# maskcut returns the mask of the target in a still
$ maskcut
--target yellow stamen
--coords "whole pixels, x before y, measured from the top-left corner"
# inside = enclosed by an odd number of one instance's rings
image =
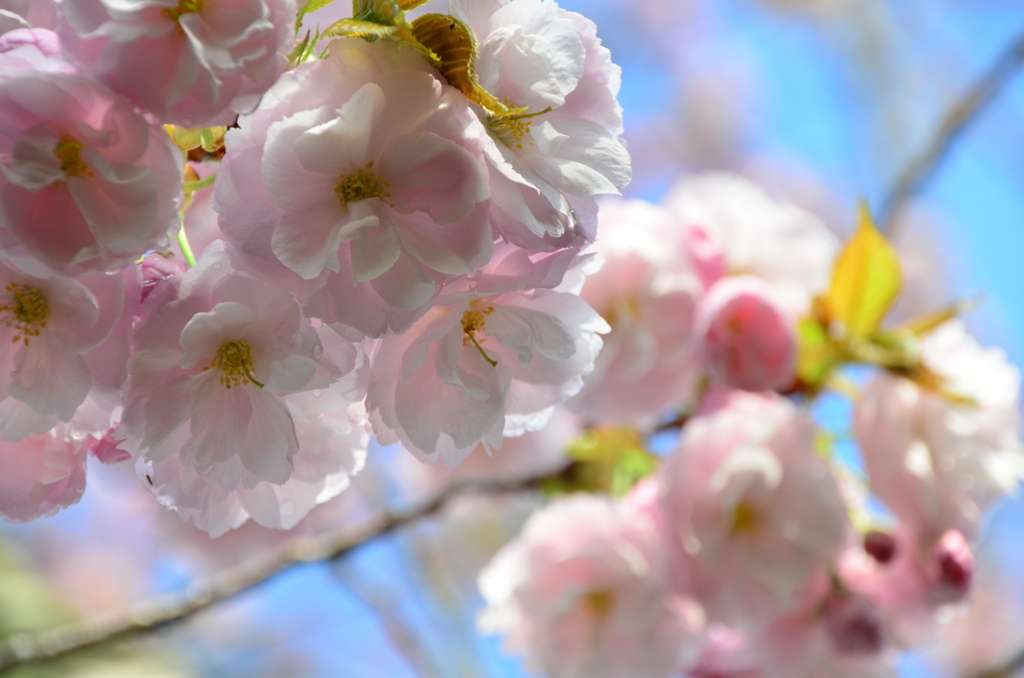
[[[523,140],[530,132],[533,118],[552,111],[552,107],[548,107],[538,112],[504,116],[489,116],[488,121],[488,127],[507,145],[513,145],[519,149],[523,149]]]
[[[177,22],[182,15],[192,13],[201,13],[204,5],[204,0],[180,0],[176,8],[165,8],[163,11],[164,15],[171,20]]]
[[[478,309],[471,305],[464,313],[461,321],[465,336],[463,342],[464,346],[467,340],[473,344],[488,363],[492,366],[497,366],[497,361],[490,358],[484,350],[475,336],[475,332],[483,332],[485,329],[485,322],[486,316],[493,312],[493,307],[487,307],[483,309]]]
[[[744,533],[752,531],[759,523],[760,519],[756,509],[748,504],[740,502],[735,508],[731,533]]]
[[[61,168],[65,175],[73,177],[92,176],[89,166],[79,158],[79,154],[84,145],[70,135],[66,135],[54,146],[53,155],[61,161]]]
[[[220,382],[228,389],[248,383],[252,383],[263,389],[264,384],[259,382],[253,375],[254,371],[250,344],[243,340],[235,340],[221,346],[213,362],[206,370],[216,367],[222,371]]]
[[[6,315],[5,325],[18,333],[12,338],[12,344],[22,340],[28,346],[30,337],[38,337],[42,329],[46,327],[51,314],[49,304],[47,300],[38,289],[16,283],[9,283],[5,288],[6,295],[3,305],[0,305],[0,312]]]
[[[351,174],[340,174],[340,184],[334,189],[342,205],[371,198],[381,198],[386,202],[393,196],[386,190],[390,187],[390,183],[386,182],[378,175],[372,171],[373,163],[372,161],[367,164],[366,168],[360,168]]]

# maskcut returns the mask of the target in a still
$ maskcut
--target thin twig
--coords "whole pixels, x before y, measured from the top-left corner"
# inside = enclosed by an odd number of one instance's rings
[[[192,585],[182,592],[144,601],[117,616],[88,620],[35,634],[17,633],[0,642],[0,673],[31,662],[47,662],[92,648],[144,634],[179,623],[215,604],[246,592],[297,565],[326,561],[338,558],[366,543],[440,510],[456,495],[466,492],[500,493],[527,490],[536,486],[540,478],[513,481],[461,483],[454,484],[411,509],[400,512],[384,512],[358,526],[349,526],[314,537],[299,537],[288,542],[266,556],[227,570],[204,581]]]
[[[946,113],[924,152],[911,162],[898,178],[892,190],[883,203],[879,215],[879,222],[883,231],[892,238],[897,217],[910,199],[921,190],[947,155],[953,144],[967,126],[1003,89],[1024,61],[1024,33],[1017,38],[984,75]]]

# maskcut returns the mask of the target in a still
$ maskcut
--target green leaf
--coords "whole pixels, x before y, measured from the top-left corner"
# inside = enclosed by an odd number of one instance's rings
[[[827,381],[832,370],[839,365],[842,359],[842,348],[830,338],[826,329],[817,318],[809,317],[801,320],[798,326],[799,351],[797,365],[797,377],[814,393]]]
[[[402,10],[397,0],[353,0],[353,16],[354,20],[366,21],[383,25],[398,26],[406,24]]]
[[[297,34],[302,24],[303,19],[306,15],[330,5],[335,0],[308,0],[298,11],[296,25],[296,34]]]
[[[215,153],[224,147],[224,136],[227,129],[226,125],[214,127],[202,128],[200,135],[200,144],[205,152],[211,153]]]
[[[188,128],[172,125],[164,125],[165,130],[172,142],[180,149],[186,152],[201,145],[202,128]]]
[[[857,231],[847,243],[835,262],[831,285],[824,301],[827,318],[830,325],[838,325],[841,335],[862,337],[877,331],[900,291],[902,284],[902,275],[898,256],[893,247],[877,229],[866,204],[862,203],[860,210],[860,224]]]
[[[630,427],[603,427],[584,431],[568,449],[567,456],[575,462],[563,473],[549,480],[544,486],[547,491],[554,493],[581,491],[606,493],[617,497],[625,495],[637,482],[658,470],[659,460],[644,447],[642,433]]]

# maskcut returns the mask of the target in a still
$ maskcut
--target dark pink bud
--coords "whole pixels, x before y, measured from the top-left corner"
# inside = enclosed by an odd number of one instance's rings
[[[699,304],[697,314],[697,339],[704,365],[713,376],[730,387],[750,391],[778,390],[788,387],[794,379],[797,346],[795,324],[778,303],[773,289],[761,279],[750,276],[723,278],[711,288]]]
[[[864,550],[875,559],[878,563],[883,564],[889,563],[894,557],[897,551],[897,543],[895,537],[888,533],[876,530],[870,530],[864,536]]]
[[[935,603],[952,603],[964,599],[969,592],[974,575],[975,565],[973,553],[965,538],[959,531],[949,530],[932,546],[930,562],[927,567],[927,577],[929,584],[929,594]]]
[[[857,656],[868,656],[880,652],[886,643],[886,629],[884,621],[878,609],[871,600],[861,595],[832,593],[826,601],[823,622],[827,636],[834,651],[838,654]]]

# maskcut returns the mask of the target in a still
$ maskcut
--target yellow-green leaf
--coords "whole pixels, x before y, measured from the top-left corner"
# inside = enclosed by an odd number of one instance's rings
[[[350,37],[384,39],[389,38],[398,30],[398,26],[384,25],[369,21],[354,19],[343,19],[330,26],[322,33],[322,37]]]
[[[297,33],[302,24],[304,17],[309,14],[325,7],[332,3],[335,0],[308,0],[298,11],[296,26],[296,33]]]
[[[424,4],[430,0],[398,0],[398,4],[400,8],[404,11],[410,10],[420,6]]]
[[[847,243],[835,262],[831,286],[825,298],[825,307],[830,325],[837,322],[846,336],[865,336],[879,329],[883,320],[899,293],[902,285],[902,275],[897,252],[877,229],[866,204],[862,203],[860,211],[860,223],[856,232]]]
[[[427,14],[412,22],[412,33],[417,41],[434,54],[438,60],[437,68],[445,78],[449,85],[458,89],[470,100],[481,106],[494,116],[505,117],[525,114],[528,109],[512,107],[499,101],[479,84],[474,72],[474,65],[478,50],[477,41],[471,29],[453,16],[438,14]]]
[[[209,153],[215,153],[224,146],[224,138],[227,128],[226,126],[218,126],[214,127],[201,128],[200,139],[203,150]]]
[[[404,13],[396,0],[353,0],[353,18],[362,21],[366,21],[383,25],[397,26],[405,24]]]
[[[801,320],[798,327],[799,351],[797,365],[797,374],[799,379],[814,393],[827,380],[831,372],[841,361],[840,349],[829,337],[827,331],[816,318],[811,317]]]
[[[936,311],[913,318],[903,323],[900,328],[918,336],[924,336],[949,321],[972,310],[981,304],[981,299],[961,299]]]
[[[187,128],[179,126],[169,125],[164,125],[164,129],[174,144],[183,151],[187,151],[200,146],[202,142],[201,140],[202,128]]]

